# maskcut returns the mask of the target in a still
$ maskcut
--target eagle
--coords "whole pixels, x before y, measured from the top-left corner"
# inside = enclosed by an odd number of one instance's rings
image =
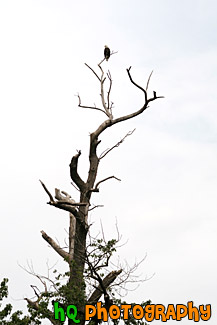
[[[106,44],[105,47],[104,52],[104,56],[106,60],[107,62],[110,56],[110,50],[108,46]]]

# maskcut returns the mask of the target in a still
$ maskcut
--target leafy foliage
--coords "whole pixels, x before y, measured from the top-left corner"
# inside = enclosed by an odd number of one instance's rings
[[[52,281],[52,285],[48,291],[40,293],[40,299],[38,302],[38,309],[36,310],[30,306],[28,307],[29,315],[27,316],[23,316],[23,312],[19,310],[13,313],[12,312],[12,304],[7,304],[0,312],[0,325],[38,325],[42,324],[40,319],[44,319],[50,316],[48,307],[56,301],[66,310],[66,306],[69,304],[75,304],[75,300],[77,302],[88,301],[86,296],[81,297],[81,291],[85,293],[85,284],[84,282],[80,292],[74,288],[69,288],[67,284],[70,274],[70,272],[60,273],[55,269],[53,272],[54,278]],[[116,251],[116,245],[118,240],[114,239],[106,241],[103,239],[92,239],[92,240],[88,247],[89,252],[84,275],[84,279],[88,282],[91,276],[88,261],[92,265],[94,265],[95,270],[99,270],[99,276],[103,278],[104,274],[103,268],[106,267],[110,258]],[[122,314],[119,320],[113,320],[114,325],[117,325],[121,320],[127,325],[148,325],[142,320],[136,320],[129,310],[129,320],[124,320]],[[0,301],[8,297],[8,286],[7,288],[8,279],[3,279],[0,288]],[[112,298],[112,304],[115,304],[119,306],[127,303],[115,297],[116,295],[114,289],[110,288],[109,292]],[[143,307],[150,303],[150,300],[139,304]],[[92,320],[89,325],[96,323]],[[131,303],[132,307],[136,305],[136,303]],[[105,304],[102,301],[102,306]],[[101,323],[99,320],[97,324]]]
[[[6,304],[6,306],[1,310],[0,311],[0,324],[3,325],[38,325],[42,323],[38,320],[34,318],[34,313],[30,316],[26,316],[22,317],[23,312],[19,310],[13,313],[12,312],[12,305],[10,304]],[[4,298],[8,298],[8,285],[7,287],[8,279],[4,278],[1,283],[0,286],[0,301],[2,302]],[[3,303],[0,303],[0,308],[2,304]]]

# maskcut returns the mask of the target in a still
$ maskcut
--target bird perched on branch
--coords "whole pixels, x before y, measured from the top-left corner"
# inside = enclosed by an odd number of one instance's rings
[[[104,55],[107,62],[110,56],[110,50],[108,46],[106,45],[105,44]]]

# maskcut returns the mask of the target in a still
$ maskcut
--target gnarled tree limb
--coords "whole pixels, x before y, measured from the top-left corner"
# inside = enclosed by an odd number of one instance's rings
[[[122,271],[122,269],[119,270],[110,272],[102,281],[102,284],[97,287],[91,295],[89,299],[88,300],[87,304],[90,304],[95,305],[102,295],[103,293],[102,287],[106,289],[111,285],[111,283],[115,281],[115,280]]]
[[[42,236],[50,245],[67,263],[70,263],[70,254],[64,251],[57,243],[42,230],[41,232]]]
[[[77,209],[75,208],[80,207],[85,207],[89,206],[89,203],[81,202],[76,203],[72,198],[71,200],[71,196],[67,193],[58,189],[55,189],[55,196],[58,201],[55,201],[53,197],[45,185],[42,181],[40,181],[47,194],[49,195],[50,200],[48,203],[48,204],[53,206],[71,213],[77,218],[79,222],[82,222],[82,219]]]
[[[70,175],[72,180],[78,187],[81,191],[84,191],[86,186],[85,182],[82,180],[77,171],[78,159],[81,154],[81,153],[80,149],[77,154],[72,157],[71,162],[69,166],[70,166]]]

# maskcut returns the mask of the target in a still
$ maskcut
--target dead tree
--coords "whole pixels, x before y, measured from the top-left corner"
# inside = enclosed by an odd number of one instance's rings
[[[78,164],[81,151],[78,151],[72,158],[70,164],[70,174],[72,183],[80,193],[80,198],[79,202],[75,202],[68,193],[55,189],[55,198],[42,181],[41,183],[49,198],[48,204],[62,210],[69,212],[69,238],[68,251],[62,248],[45,232],[41,231],[42,237],[66,262],[69,268],[68,279],[62,301],[63,305],[73,304],[77,306],[78,310],[78,316],[81,325],[85,323],[84,306],[86,303],[95,305],[100,299],[104,298],[106,308],[108,308],[112,302],[110,291],[111,286],[124,271],[121,269],[114,270],[102,277],[99,270],[106,267],[112,254],[112,250],[116,242],[105,243],[104,256],[100,254],[100,258],[91,259],[91,252],[99,248],[101,244],[100,240],[95,242],[97,243],[91,246],[92,251],[88,252],[87,235],[89,230],[88,215],[89,211],[96,207],[91,205],[91,197],[93,192],[99,192],[99,185],[104,182],[111,179],[120,180],[115,176],[106,176],[103,180],[96,181],[99,164],[104,157],[114,148],[120,145],[132,132],[130,132],[120,141],[112,147],[99,155],[97,149],[100,142],[100,137],[103,132],[114,125],[133,118],[141,114],[148,108],[150,103],[155,100],[163,97],[157,95],[155,90],[150,98],[148,95],[148,87],[151,75],[149,77],[145,88],[136,83],[132,77],[131,72],[131,66],[127,70],[127,74],[132,85],[138,88],[144,95],[144,104],[138,109],[129,114],[114,118],[113,115],[113,103],[111,99],[112,78],[109,70],[106,74],[103,69],[104,58],[98,65],[99,74],[87,64],[85,64],[91,71],[99,81],[101,102],[101,107],[82,105],[80,96],[78,94],[78,107],[97,110],[105,115],[105,120],[98,127],[95,131],[90,134],[89,157],[89,165],[88,176],[86,180],[82,179],[78,172]],[[50,297],[45,283],[41,277],[39,278],[44,286],[44,290],[39,293],[35,291],[37,300],[26,299],[29,307],[35,311],[42,314],[50,320],[52,324],[59,324],[59,321],[55,320],[53,316],[52,310],[47,302],[45,313],[40,306],[40,302],[46,295]],[[87,297],[85,290],[85,280],[92,279],[94,283],[91,294]],[[108,83],[108,88],[106,93],[105,86],[106,79]],[[98,321],[96,318],[91,321],[97,325]],[[67,324],[72,325],[73,321],[69,319]]]

